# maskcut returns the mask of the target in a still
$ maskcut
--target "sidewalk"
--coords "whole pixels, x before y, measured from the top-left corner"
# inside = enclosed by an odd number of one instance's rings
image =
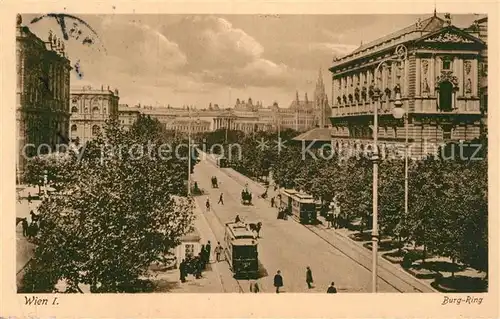
[[[158,275],[155,280],[158,288],[155,292],[193,293],[219,293],[226,292],[219,269],[221,264],[214,262],[213,249],[216,247],[217,241],[206,221],[197,202],[195,200],[195,206],[193,211],[196,218],[194,224],[194,226],[201,236],[201,244],[205,244],[209,241],[211,242],[212,250],[209,263],[207,266],[207,270],[203,271],[201,279],[195,279],[193,275],[188,275],[185,283],[181,283],[179,278],[180,274],[178,269],[162,272],[154,272]]]
[[[316,226],[307,225],[305,226],[319,237],[335,247],[344,246],[343,249],[339,249],[350,258],[355,260],[366,268],[371,270],[372,256],[372,252],[362,246],[363,243],[356,242],[349,238],[346,233],[336,229],[330,229],[321,224]],[[379,275],[381,279],[389,282],[394,286],[403,291],[426,292],[438,292],[428,282],[416,278],[402,269],[400,265],[395,265],[386,260],[379,253]],[[264,186],[232,169],[224,169],[225,173],[229,176],[243,183],[248,183],[250,190],[260,195],[265,190]],[[270,198],[278,194],[274,191],[273,187],[269,187],[267,201],[270,202]]]
[[[16,273],[18,282],[22,279],[23,275],[22,272],[27,263],[30,261],[34,254],[35,245],[27,240],[27,238],[23,236],[22,228],[22,224],[20,223],[16,225]],[[18,191],[16,196],[24,197],[20,200],[16,199],[16,218],[27,218],[28,222],[31,222],[31,217],[29,213],[31,210],[36,211],[41,202],[40,200],[33,200],[30,204],[26,198],[29,192],[33,196],[38,194],[38,187],[23,186],[22,190]]]

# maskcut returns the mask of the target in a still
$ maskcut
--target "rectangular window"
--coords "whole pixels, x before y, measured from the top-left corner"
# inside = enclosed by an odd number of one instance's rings
[[[445,59],[444,59],[442,63],[442,66],[443,70],[451,70],[451,60]]]
[[[443,139],[445,140],[449,140],[451,139],[452,129],[451,125],[445,125],[442,127],[443,131]]]

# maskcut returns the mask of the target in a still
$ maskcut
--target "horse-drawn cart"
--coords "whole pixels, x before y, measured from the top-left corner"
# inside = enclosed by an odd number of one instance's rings
[[[211,180],[212,188],[218,188],[218,181],[216,177],[214,176],[212,176]]]
[[[252,195],[247,189],[243,189],[241,194],[242,200],[242,204],[245,205],[252,205]]]

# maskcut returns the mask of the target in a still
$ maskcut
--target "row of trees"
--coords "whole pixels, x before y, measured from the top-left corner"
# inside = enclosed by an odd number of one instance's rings
[[[161,145],[168,145],[171,150],[185,141],[174,138],[164,130],[159,122],[148,117],[141,116],[128,132],[115,121],[108,122],[103,134],[77,151],[68,151],[65,155],[34,158],[29,161],[26,169],[25,180],[37,184],[41,173],[48,171],[48,184],[56,190],[39,206],[40,230],[36,238],[35,256],[24,277],[22,292],[51,292],[58,280],[64,280],[69,287],[69,291],[80,291],[81,284],[90,285],[92,292],[133,292],[137,290],[151,263],[164,258],[180,243],[180,237],[193,229],[192,200],[186,197],[187,163],[188,148],[179,148],[180,157],[167,155]]]
[[[424,262],[427,252],[444,256],[485,271],[488,265],[488,234],[487,183],[488,169],[487,157],[484,153],[482,159],[470,161],[445,159],[431,157],[409,163],[409,208],[406,216],[404,206],[404,159],[382,160],[379,166],[379,220],[381,235],[390,237],[399,242],[400,247],[409,242],[424,247]],[[282,187],[305,190],[326,205],[335,198],[339,205],[343,216],[349,223],[356,219],[361,219],[361,230],[371,229],[372,209],[372,162],[366,157],[341,159],[337,154],[322,153],[326,156],[314,158],[304,153],[303,145],[289,140],[298,133],[290,132],[285,137],[287,146],[278,152],[276,147],[263,150],[260,146],[261,139],[276,140],[276,133],[259,133],[247,136],[240,140],[243,156],[232,163],[233,168],[250,177],[259,178],[266,175],[271,171],[274,181]]]

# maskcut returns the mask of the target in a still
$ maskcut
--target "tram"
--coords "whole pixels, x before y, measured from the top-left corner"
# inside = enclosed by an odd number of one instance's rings
[[[313,224],[317,222],[317,218],[316,203],[311,195],[304,193],[291,189],[281,189],[280,192],[280,207],[288,213],[297,217],[302,224]]]
[[[238,278],[255,279],[258,275],[258,243],[254,233],[250,228],[249,225],[243,222],[230,222],[225,224],[225,235],[224,239],[226,248],[225,249],[226,258],[235,277]]]

